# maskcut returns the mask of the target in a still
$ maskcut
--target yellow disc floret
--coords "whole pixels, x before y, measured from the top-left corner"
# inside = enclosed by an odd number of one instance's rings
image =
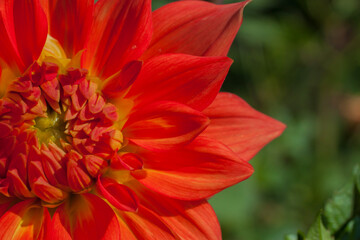
[[[63,117],[54,111],[50,111],[49,113],[48,111],[47,117],[39,117],[35,119],[35,124],[34,126],[37,131],[36,132],[37,137],[40,143],[44,143],[47,144],[51,142],[52,142],[58,145],[60,144],[60,139],[66,140],[66,134],[64,133],[65,129],[65,122],[63,121]]]

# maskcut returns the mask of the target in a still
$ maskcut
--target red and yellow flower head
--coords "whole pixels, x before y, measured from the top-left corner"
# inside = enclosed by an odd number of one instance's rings
[[[221,239],[221,233],[215,214],[206,199],[220,191],[249,177],[254,172],[248,161],[267,143],[282,133],[284,125],[254,110],[236,95],[219,92],[232,61],[226,55],[242,21],[242,11],[248,1],[222,6],[200,1],[181,1],[169,4],[151,13],[151,0],[100,0],[95,5],[93,0],[2,0],[0,6],[0,239],[197,239]]]

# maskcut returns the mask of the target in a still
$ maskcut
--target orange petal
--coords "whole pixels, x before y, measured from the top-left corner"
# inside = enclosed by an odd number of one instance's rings
[[[15,205],[8,210],[0,219],[0,239],[37,239],[42,228],[44,216],[44,209],[35,203],[35,199],[30,199],[21,202]]]
[[[48,18],[49,24],[49,34],[57,40],[58,40],[61,45],[64,49],[68,57],[73,57],[79,51],[83,49],[89,36],[93,18],[93,10],[94,0],[40,0]]]
[[[100,240],[120,240],[120,235],[119,224],[116,216],[113,210],[101,199],[95,195],[91,194],[84,194],[80,195],[74,195],[70,201],[65,203],[58,207],[52,218],[52,222],[48,223],[45,229],[45,233],[46,239],[52,240],[75,239]]]
[[[138,153],[144,160],[144,170],[134,171],[130,174],[147,187],[157,192],[173,198],[185,200],[195,200],[207,198],[226,188],[246,179],[254,172],[250,164],[238,158],[234,153],[221,143],[211,139],[198,137],[192,142],[183,148],[170,151],[157,152],[143,151]]]
[[[202,135],[208,137],[218,140],[228,146],[242,158],[248,161],[263,147],[272,140],[280,135],[284,130],[286,126],[282,123],[267,116],[255,110],[239,97],[230,93],[220,93],[212,104],[202,112],[211,118],[210,126],[204,131]]]
[[[126,97],[135,98],[135,104],[141,105],[150,103],[154,101],[165,100],[180,102],[198,110],[202,110],[208,106],[214,99],[218,93],[233,60],[226,57],[201,57],[179,54],[166,54],[151,59],[145,63],[138,77]],[[150,76],[151,81],[148,80]]]
[[[213,240],[221,240],[221,229],[215,213],[210,204],[206,200],[192,201],[183,201],[170,198],[156,193],[138,184],[134,184],[132,187],[137,190],[137,193],[143,206],[157,213],[163,223],[165,223],[172,232],[179,239]]]
[[[208,119],[199,112],[179,103],[163,101],[165,102],[156,102],[139,109],[130,116],[124,127],[123,134],[132,141],[139,145],[149,149],[157,149],[161,150],[172,148],[181,145],[187,144],[203,131],[206,127],[208,123]]]
[[[119,220],[119,224],[121,236],[120,239],[133,240],[138,240],[138,238],[136,238],[136,237],[131,231],[128,225],[120,219]]]
[[[171,230],[177,235],[179,239],[213,240],[221,240],[221,230],[215,213],[210,204],[206,200],[194,202],[178,202],[168,198],[161,198],[157,203],[156,208],[154,208],[161,217],[164,223],[168,225]],[[165,217],[167,216],[176,216],[174,217]],[[161,206],[167,206],[165,207],[159,207]]]
[[[242,22],[243,9],[249,0],[243,2],[225,5],[217,5],[203,1],[180,1],[168,4],[157,10],[153,13],[154,33],[151,43],[149,47],[142,57],[142,59],[147,59],[161,54],[170,53],[181,53],[199,56],[226,56],[233,41]]]
[[[145,0],[120,1],[106,0],[99,0],[95,6],[95,18],[93,26],[85,55],[85,67],[90,70],[91,75],[99,76],[104,79],[119,71],[127,62],[138,59],[143,53],[147,47],[150,41],[152,33],[151,12],[151,0]]]
[[[175,237],[168,227],[163,223],[161,218],[157,214],[146,207],[140,206],[138,212],[134,213],[128,212],[118,212],[118,213],[124,221],[128,227],[136,237],[136,239],[144,239],[169,240],[176,239]]]

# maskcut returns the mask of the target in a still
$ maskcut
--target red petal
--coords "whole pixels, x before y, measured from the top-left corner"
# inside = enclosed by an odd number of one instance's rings
[[[30,149],[28,159],[29,159],[28,174],[28,179],[30,187],[33,193],[41,199],[46,202],[51,203],[57,203],[61,201],[67,197],[67,193],[54,186],[50,184],[46,178],[41,161],[41,152],[34,145]]]
[[[172,231],[180,239],[212,240],[221,240],[221,230],[215,213],[211,206],[207,201],[189,202],[178,202],[169,198],[160,198],[159,201],[155,202],[154,203],[156,207],[151,209],[156,209],[155,211],[159,214],[163,221]],[[168,216],[176,216],[174,217],[166,217]]]
[[[67,193],[58,188],[57,188],[50,184],[44,178],[40,177],[38,179],[34,180],[33,185],[32,191],[41,199],[46,202],[51,204],[55,203],[55,204],[60,202],[65,199],[68,195]]]
[[[1,48],[0,53],[0,59],[2,60],[12,68],[16,70],[17,69],[24,71],[25,67],[21,60],[21,59],[17,50],[16,44],[16,40],[14,27],[12,19],[13,19],[13,5],[8,3],[7,1],[1,1],[0,4],[0,44]]]
[[[138,207],[138,200],[136,195],[131,189],[124,185],[120,184],[113,180],[109,178],[100,178],[99,174],[98,179],[96,184],[98,192],[116,208],[122,211],[128,211],[133,212],[137,211]]]
[[[249,0],[243,2],[225,5],[217,5],[201,1],[180,1],[168,4],[157,10],[153,13],[154,33],[151,43],[148,49],[143,55],[142,59],[147,59],[161,54],[170,53],[182,53],[199,56],[226,56],[231,45],[242,22],[243,9]]]
[[[90,99],[95,93],[97,88],[97,85],[92,81],[86,80],[82,80],[79,85],[79,89],[81,93],[86,99]]]
[[[115,121],[117,121],[118,117],[117,108],[112,104],[108,103],[104,105],[103,113],[104,115],[106,120]]]
[[[74,151],[71,151],[71,152],[67,154],[69,159],[67,163],[67,178],[69,186],[74,192],[79,192],[88,188],[92,184],[92,180],[88,174],[85,167],[83,166],[82,162],[81,162],[77,160],[73,157],[75,153],[79,154]]]
[[[61,45],[64,49],[68,57],[72,57],[79,51],[83,49],[89,36],[93,18],[93,10],[94,0],[41,0],[44,8],[48,16],[49,24],[49,34],[53,37],[58,40]]]
[[[265,115],[255,110],[239,97],[230,93],[220,93],[215,100],[204,112],[211,120],[209,127],[204,131],[203,135],[220,141],[231,148],[234,152],[238,153],[241,158],[248,161],[262,148],[273,139],[281,135],[285,128],[284,124]]]
[[[132,232],[136,237],[136,239],[140,239],[145,240],[149,239],[164,240],[169,240],[176,239],[169,229],[162,221],[160,217],[155,213],[149,209],[145,207],[140,206],[137,213],[125,212],[119,212],[119,214],[125,223]],[[123,238],[126,239],[128,238]]]
[[[171,102],[156,102],[149,105],[145,105],[144,107],[139,109],[130,116],[124,127],[123,134],[137,144],[149,149],[167,149],[186,144],[192,140],[204,130],[208,123],[208,119],[199,112],[179,103]]]
[[[119,222],[121,236],[120,239],[133,240],[138,240],[138,238],[136,238],[129,228],[129,226],[124,222],[120,219]]]
[[[174,198],[186,200],[195,200],[209,197],[226,188],[248,178],[253,172],[251,165],[237,157],[233,152],[217,141],[210,139],[198,137],[191,143],[183,148],[176,150],[164,152],[143,151],[138,153],[144,160],[144,170],[133,171],[131,174],[147,187],[157,192],[168,196]]]
[[[32,197],[34,196],[30,191],[27,184],[28,180],[27,177],[28,157],[29,147],[22,141],[28,141],[28,137],[22,136],[25,139],[21,139],[18,135],[17,140],[18,142],[14,150],[17,154],[12,155],[10,163],[8,167],[7,176],[8,180],[10,180],[10,184],[9,191],[17,196],[21,198],[24,197]]]
[[[67,180],[66,165],[62,162],[63,157],[53,153],[55,152],[47,149],[42,149],[42,162],[44,173],[50,184],[56,186],[60,184],[60,185],[67,186],[68,184]]]
[[[233,60],[226,57],[200,57],[178,54],[170,54],[168,55],[162,55],[151,59],[143,65],[142,70],[126,97],[136,97],[135,101],[138,104],[150,103],[157,100],[166,100],[180,102],[198,110],[203,110],[211,103],[218,93]]]
[[[43,217],[44,209],[38,205],[34,205],[35,199],[30,199],[21,202],[15,205],[8,210],[0,219],[0,239],[37,239],[42,227],[43,223]]]
[[[111,160],[111,168],[122,170],[125,169],[132,171],[137,170],[139,170],[143,168],[143,162],[141,158],[137,155],[133,153],[126,153],[121,155],[115,154],[115,155]]]
[[[41,7],[39,0],[13,0],[14,8],[14,23],[16,38],[17,45],[19,53],[24,63],[26,68],[36,61],[41,53],[46,40],[48,27],[47,22],[46,16],[44,12]]]
[[[137,194],[141,200],[142,204],[146,207],[157,213],[160,217],[163,223],[167,225],[174,235],[177,235],[179,239],[213,240],[221,240],[221,231],[215,212],[206,200],[194,201],[182,201],[166,197],[136,184],[132,187],[137,190]]]
[[[151,0],[145,0],[121,1],[101,0],[95,4],[95,19],[90,38],[85,55],[85,66],[90,70],[92,75],[96,75],[105,79],[117,72],[129,61],[136,60],[141,56],[147,47],[151,39],[152,32],[151,13]]]
[[[105,101],[103,97],[100,95],[94,94],[89,100],[87,105],[89,109],[90,113],[95,114],[99,113],[103,109],[105,105]]]
[[[53,80],[45,82],[46,83],[41,84],[41,89],[45,92],[46,96],[52,100],[56,101],[54,102],[59,102],[60,100],[60,85],[57,79],[55,77]]]
[[[107,166],[107,162],[102,158],[98,157],[94,155],[87,155],[83,158],[83,162],[87,170],[93,177],[97,177],[97,176],[101,170]]]
[[[11,126],[5,123],[1,122],[0,123],[0,138],[4,138],[8,136],[11,132],[13,130]]]
[[[81,93],[80,95],[80,91],[76,91],[78,92],[74,94],[71,96],[72,105],[76,111],[80,111],[85,105],[87,101],[87,100]]]
[[[52,218],[52,221],[46,226],[45,233],[46,239],[52,240],[75,239],[100,240],[100,239],[107,240],[120,240],[120,235],[119,224],[116,216],[113,210],[101,199],[95,195],[91,194],[85,194],[81,195],[74,195],[70,201],[58,207]]]
[[[12,204],[14,199],[12,198],[6,197],[2,195],[0,197],[0,217],[10,208]]]
[[[70,225],[69,218],[72,216],[67,216],[65,211],[64,210],[64,205],[66,204],[62,204],[56,211],[52,217],[45,215],[44,225],[44,235],[43,239],[46,240],[72,240],[71,235]]]
[[[47,34],[47,23],[45,15],[39,3],[39,0],[15,0],[11,1],[0,1],[0,36],[1,34],[0,43],[1,49],[0,54],[0,58],[4,61],[14,70],[19,70],[23,72],[39,57],[45,42]]]
[[[115,74],[105,81],[103,89],[102,87],[102,90],[103,94],[108,98],[112,98],[121,97],[124,92],[129,86],[133,84],[137,77],[140,72],[142,66],[142,62],[140,61],[132,61],[127,64],[124,67],[121,71]]]

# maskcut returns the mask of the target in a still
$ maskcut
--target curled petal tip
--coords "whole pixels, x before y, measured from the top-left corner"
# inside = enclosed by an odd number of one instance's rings
[[[118,183],[112,179],[108,178],[103,178],[99,175],[97,179],[97,183],[96,184],[98,192],[106,199],[115,207],[120,210],[124,211],[135,212],[138,210],[139,201],[135,193],[128,187],[124,185]]]

